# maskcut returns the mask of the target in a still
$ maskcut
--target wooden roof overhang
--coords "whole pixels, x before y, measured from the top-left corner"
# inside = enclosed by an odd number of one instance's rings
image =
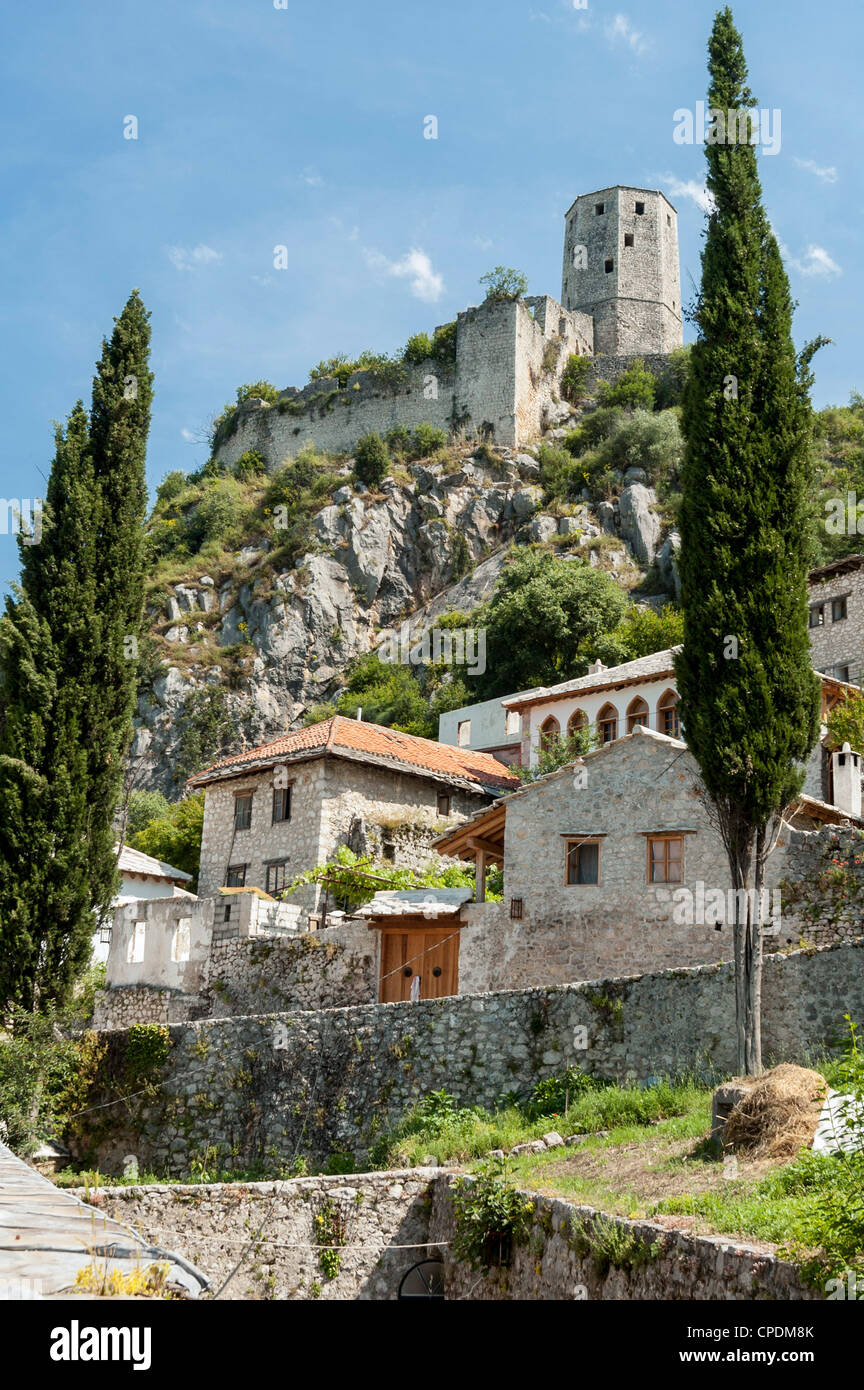
[[[461,824],[435,841],[434,848],[443,856],[475,861],[479,850],[485,851],[487,862],[503,864],[506,806],[499,804]]]

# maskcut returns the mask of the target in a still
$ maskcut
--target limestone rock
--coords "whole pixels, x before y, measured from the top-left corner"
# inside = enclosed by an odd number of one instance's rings
[[[656,553],[661,527],[659,517],[652,509],[657,500],[653,490],[637,483],[625,488],[619,500],[620,529],[622,535],[629,543],[636,559],[643,565],[650,565]]]

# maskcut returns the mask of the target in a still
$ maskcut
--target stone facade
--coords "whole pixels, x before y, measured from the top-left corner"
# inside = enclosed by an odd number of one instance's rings
[[[421,1168],[265,1183],[139,1186],[82,1193],[91,1204],[96,1200],[114,1219],[140,1231],[149,1243],[182,1252],[219,1289],[230,1275],[223,1300],[394,1300],[409,1269],[422,1259],[440,1258],[445,1299],[479,1301],[690,1300],[793,1301],[817,1299],[820,1293],[803,1285],[795,1268],[768,1250],[722,1236],[696,1236],[667,1225],[662,1220],[634,1221],[531,1192],[524,1195],[535,1206],[527,1241],[515,1248],[510,1266],[482,1275],[457,1259],[452,1250],[455,1222],[452,1175]],[[647,1258],[607,1269],[592,1253],[600,1222],[645,1248]],[[335,1274],[322,1266],[323,1230],[342,1245]]]
[[[594,323],[594,353],[617,357],[639,353],[665,354],[682,345],[682,321],[676,211],[662,193],[619,186],[579,196],[566,214],[561,302],[568,308],[592,315]]]
[[[206,786],[199,889],[202,896],[214,893],[224,884],[227,867],[246,865],[246,885],[267,889],[267,864],[284,860],[286,880],[329,860],[340,845],[348,845],[358,853],[380,852],[400,866],[415,867],[434,858],[431,841],[448,823],[472,814],[489,798],[448,785],[437,779],[335,757],[288,763],[278,769],[284,783],[291,787],[291,820],[273,823],[272,814],[275,767]],[[253,794],[251,826],[244,830],[234,830],[234,797],[249,792]],[[315,909],[322,895],[314,886],[291,897],[305,913]],[[450,795],[449,817],[438,812],[438,792]]]
[[[839,680],[860,684],[864,676],[864,557],[854,556],[815,571],[810,575],[810,640],[813,663],[816,669]]]
[[[253,894],[241,893],[227,898],[213,897],[194,903],[193,961],[165,960],[165,944],[174,938],[171,923],[157,913],[145,920],[145,952],[141,962],[129,963],[127,947],[131,931],[122,921],[116,925],[117,951],[109,960],[108,988],[98,994],[93,1022],[95,1028],[110,1030],[148,1022],[170,1024],[196,1019],[267,1013],[289,1009],[323,1009],[338,1003],[348,1005],[374,1002],[378,996],[380,936],[358,920],[343,920],[321,932],[291,930],[281,935],[269,919],[278,913],[299,913],[290,903],[266,904]],[[231,902],[235,921],[225,924],[222,909],[224,902]]]
[[[125,1080],[126,1033],[104,1033],[97,1072],[66,1139],[77,1159],[119,1172],[126,1154],[136,1153],[142,1167],[181,1176],[205,1150],[236,1166],[291,1163],[299,1153],[324,1164],[337,1153],[352,1153],[358,1166],[368,1161],[368,1147],[421,1096],[445,1088],[462,1104],[494,1107],[502,1092],[527,1090],[538,1080],[575,1064],[598,1076],[638,1081],[670,1073],[730,1074],[735,1068],[734,971],[728,963],[647,975],[496,994],[454,996],[437,1000],[219,1019],[170,1027],[171,1049],[148,1094],[130,1098]],[[811,1051],[838,1045],[844,1034],[843,1015],[864,1018],[864,943],[860,942],[767,956],[763,972],[763,1053],[773,1061],[802,1061]]]
[[[233,432],[216,448],[219,461],[229,466],[248,448],[260,450],[271,468],[296,455],[308,441],[330,453],[350,453],[359,437],[373,431],[382,435],[395,426],[411,428],[425,422],[449,432],[461,431],[468,439],[487,439],[503,445],[516,445],[536,438],[557,419],[553,411],[559,400],[560,379],[570,353],[591,357],[594,349],[592,320],[588,314],[567,311],[549,296],[483,303],[458,314],[455,365],[444,369],[433,360],[407,369],[404,381],[387,387],[368,370],[355,372],[343,389],[335,378],[314,381],[300,391],[290,387],[273,406],[257,400],[240,407]]]

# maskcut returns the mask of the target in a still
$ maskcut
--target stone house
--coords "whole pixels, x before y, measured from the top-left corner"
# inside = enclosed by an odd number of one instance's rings
[[[505,766],[487,754],[454,748],[371,723],[336,716],[223,760],[188,779],[188,786],[206,790],[198,893],[205,897],[226,888],[257,887],[272,896],[279,896],[294,876],[329,860],[340,845],[386,859],[401,867],[420,868],[431,858],[431,841],[442,826],[465,817],[519,783]],[[310,886],[301,906],[313,914],[320,903],[320,889]]]
[[[810,574],[809,624],[811,648],[815,669],[840,681],[861,684],[864,673],[864,555],[853,555],[814,570]]]
[[[636,723],[632,731],[593,750],[578,761],[520,788],[437,840],[438,852],[476,863],[477,900],[462,907],[458,953],[459,991],[497,990],[685,967],[731,959],[734,904],[728,893],[729,875],[724,846],[713,822],[695,761],[682,741]],[[784,909],[785,883],[802,878],[820,863],[827,828],[862,829],[859,792],[856,812],[846,812],[802,793],[767,862],[767,897],[762,905],[768,939],[781,947],[798,944],[802,934],[818,941],[838,939],[836,934],[815,929]],[[490,861],[504,866],[504,901],[482,902],[485,868]],[[850,801],[860,774],[859,759],[846,751],[835,754],[838,786],[845,776]],[[843,925],[841,939],[861,929]]]

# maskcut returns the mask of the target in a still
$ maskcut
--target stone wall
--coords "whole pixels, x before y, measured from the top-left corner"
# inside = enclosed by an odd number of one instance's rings
[[[809,630],[813,665],[821,672],[857,683],[861,680],[864,669],[864,568],[850,568],[849,572],[830,575],[810,586],[809,600],[811,611],[815,608],[822,608],[822,622]],[[833,618],[832,600],[846,599],[846,618]]]
[[[345,1006],[375,1002],[378,997],[380,934],[355,921],[344,921],[323,930],[283,935],[223,935],[210,944],[205,965],[191,990],[139,983],[113,983],[109,974],[109,988],[97,995],[93,1027],[103,1030],[122,1029],[138,1023],[179,1023],[197,1019],[273,1013],[278,1011],[327,1009],[337,1001]]]
[[[139,1231],[149,1242],[181,1253],[210,1279],[214,1293],[232,1276],[219,1297],[236,1300],[394,1300],[405,1273],[419,1260],[440,1257],[446,1300],[655,1300],[813,1300],[820,1295],[802,1284],[794,1267],[766,1250],[724,1237],[695,1236],[656,1221],[633,1221],[528,1192],[534,1211],[528,1240],[515,1248],[510,1266],[482,1275],[454,1257],[453,1177],[420,1168],[337,1177],[295,1179],[277,1183],[177,1186],[144,1186],[101,1190],[97,1201],[114,1219]],[[605,1267],[598,1235],[612,1227],[631,1243],[628,1263]],[[335,1274],[320,1247],[331,1242],[342,1245]]]
[[[502,1093],[526,1088],[572,1064],[604,1077],[641,1079],[686,1071],[731,1073],[735,1066],[733,969],[728,963],[643,976],[505,993],[200,1022],[171,1028],[172,1048],[154,1095],[115,1103],[129,1094],[125,1074],[126,1034],[103,1034],[104,1054],[69,1143],[78,1157],[113,1172],[130,1151],[155,1171],[183,1174],[195,1156],[214,1149],[237,1164],[290,1161],[299,1152],[324,1163],[334,1153],[351,1152],[361,1164],[375,1138],[423,1094],[445,1088],[461,1103],[493,1106]],[[842,1037],[844,1013],[864,1021],[864,941],[767,957],[763,977],[763,1048],[767,1061],[801,1059],[808,1050],[834,1044]]]
[[[240,1260],[241,1266],[221,1295],[221,1299],[282,1300],[394,1300],[405,1271],[428,1254],[431,1170],[414,1170],[291,1180],[278,1183],[148,1186],[101,1190],[98,1204],[125,1224],[141,1231],[151,1243],[180,1252],[210,1279],[215,1293]],[[339,1255],[336,1277],[328,1277],[326,1257],[320,1247],[331,1243],[348,1245]]]
[[[433,361],[405,368],[404,380],[393,386],[383,383],[367,370],[355,372],[343,388],[330,377],[309,384],[300,391],[289,387],[272,406],[257,400],[239,408],[232,433],[220,442],[215,454],[224,465],[233,464],[243,451],[253,448],[261,452],[271,469],[295,455],[309,440],[321,451],[350,454],[359,437],[373,431],[383,436],[396,425],[411,429],[424,422],[449,432],[458,431],[468,439],[483,438],[511,446],[537,438],[547,426],[549,409],[557,400],[561,374],[571,351],[590,357],[594,340],[593,322],[589,314],[568,311],[548,295],[525,299],[487,302],[458,314],[455,366],[443,366]],[[558,349],[551,362],[545,358],[549,343]]]

